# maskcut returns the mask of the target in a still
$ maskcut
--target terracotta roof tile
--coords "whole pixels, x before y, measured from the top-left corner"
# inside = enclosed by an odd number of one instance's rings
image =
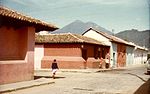
[[[134,45],[122,39],[112,35],[108,34],[104,32],[99,31],[92,28],[89,29],[85,32],[83,34],[90,30],[93,30],[98,33],[104,36],[109,39],[109,40],[113,42],[122,43],[127,45],[134,46]]]
[[[54,29],[54,30],[59,28],[57,27],[52,24],[47,23],[34,18],[27,16],[24,15],[15,11],[5,7],[1,6],[0,7],[0,17],[7,17],[17,20],[24,21],[28,23],[31,23],[36,26],[36,25],[47,28],[46,30],[49,29]]]
[[[68,33],[63,33],[65,34],[56,34],[42,35],[36,35],[35,39],[36,43],[86,43],[95,44],[108,46],[106,45],[105,44],[98,41],[94,39],[87,37],[81,35]]]

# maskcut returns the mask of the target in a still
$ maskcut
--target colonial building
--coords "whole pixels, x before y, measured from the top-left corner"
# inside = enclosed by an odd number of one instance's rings
[[[133,51],[135,46],[132,44],[124,40],[119,38],[112,35],[110,35],[106,33],[96,30],[92,28],[91,28],[89,29],[83,33],[83,36],[86,36],[97,40],[103,43],[105,43],[110,46],[110,66],[113,67],[123,67],[127,65],[127,59],[127,57],[129,60],[128,61],[130,61],[130,63],[133,62],[134,55],[133,57]],[[129,58],[133,58],[132,59],[129,59]],[[129,54],[126,54],[127,53]]]
[[[4,84],[9,83],[33,79],[34,75],[34,54],[35,36],[35,32],[39,32],[41,30],[48,30],[52,31],[58,28],[53,25],[41,21],[22,14],[7,8],[1,7],[0,8],[0,84]]]
[[[94,39],[80,35],[68,33],[64,34],[56,34],[42,35],[38,35],[36,36],[36,40],[35,53],[38,55],[35,61],[37,61],[34,63],[37,63],[35,67],[36,69],[45,68],[50,68],[51,64],[55,58],[59,63],[58,64],[59,68],[75,69],[95,68],[99,68],[100,61],[100,57],[104,57],[109,53],[109,49],[110,47],[104,43],[102,43]],[[100,53],[101,50],[104,53]]]

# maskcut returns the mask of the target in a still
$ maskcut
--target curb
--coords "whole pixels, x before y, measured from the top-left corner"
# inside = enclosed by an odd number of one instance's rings
[[[0,93],[12,92],[13,91],[25,89],[39,86],[44,85],[52,84],[56,82],[46,82],[48,83],[44,83],[31,85],[20,87],[14,88],[10,88],[6,90],[0,90]]]
[[[63,70],[60,72],[64,72],[77,73],[93,73],[90,71],[82,71],[70,70]]]
[[[64,72],[77,73],[90,73],[103,72],[110,71],[114,69],[93,69],[95,70],[91,69],[79,70],[73,69],[69,69],[71,70],[65,69],[67,70],[63,69],[65,70],[60,70],[57,72]],[[36,70],[36,72],[50,72],[50,70]]]
[[[96,71],[96,73],[99,72],[103,72],[112,71],[114,69],[100,69]]]

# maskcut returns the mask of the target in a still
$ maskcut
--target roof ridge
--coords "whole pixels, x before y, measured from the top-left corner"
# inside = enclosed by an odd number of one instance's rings
[[[102,35],[110,40],[113,40],[109,37],[111,36],[105,32],[100,31],[93,28],[89,28],[97,32],[98,33],[102,34]],[[107,35],[108,35],[108,36],[107,37]]]
[[[32,15],[27,15],[21,12],[15,10],[7,7],[5,6],[0,6],[0,11],[1,9],[0,14],[1,16],[5,16],[10,17],[14,19],[18,19],[22,21],[27,21],[25,22],[33,23],[37,25],[37,24],[40,25],[51,28],[57,29],[59,27],[56,27],[53,23],[49,23],[42,20],[40,20],[31,16]]]
[[[113,35],[107,34],[109,33],[104,32],[91,28],[92,29],[102,34],[106,37],[110,39],[113,39],[109,37],[111,37],[119,39],[124,41],[126,41],[122,39]],[[105,36],[105,34],[106,34],[106,35]]]
[[[110,41],[114,41],[118,42],[117,41],[124,43],[124,44],[133,46],[133,44],[131,44],[127,41],[114,35],[109,34],[105,32],[100,31],[93,28],[88,29],[91,30],[91,29],[98,33],[99,33],[110,40]],[[118,40],[116,40],[116,39],[117,39]]]
[[[82,42],[84,42],[84,40],[79,38],[80,37],[78,37],[71,33],[67,33],[69,34],[75,38]]]

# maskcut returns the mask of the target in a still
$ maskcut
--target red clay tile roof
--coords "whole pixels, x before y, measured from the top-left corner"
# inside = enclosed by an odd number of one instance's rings
[[[56,34],[42,35],[36,35],[35,38],[36,43],[84,43],[95,44],[108,46],[106,45],[105,44],[98,41],[94,39],[80,35],[76,34],[66,33],[67,34],[63,33],[65,34]]]
[[[127,45],[134,46],[134,45],[122,39],[112,35],[107,34],[107,33],[96,30],[92,28],[89,29],[82,34],[83,35],[90,30],[92,30],[102,35],[107,38],[111,41],[113,42],[122,43]]]
[[[6,19],[10,18],[14,20],[12,21],[17,20],[19,23],[19,21],[26,22],[28,24],[33,25],[38,28],[38,26],[43,30],[53,30],[51,31],[58,29],[57,27],[53,25],[39,20],[28,16],[26,16],[22,14],[8,8],[1,6],[0,7],[0,17],[2,21],[5,17]]]

